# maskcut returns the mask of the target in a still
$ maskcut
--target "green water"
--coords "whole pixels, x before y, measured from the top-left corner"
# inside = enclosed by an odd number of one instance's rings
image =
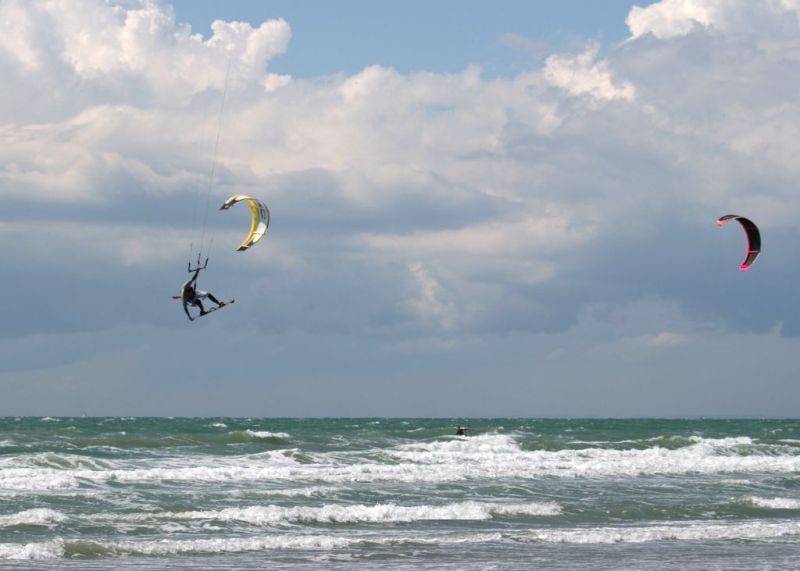
[[[320,568],[440,569],[757,568],[800,568],[800,422],[793,420],[370,419],[91,418],[1,418],[0,423],[0,565],[68,567]],[[456,425],[469,426],[468,436],[455,436]]]

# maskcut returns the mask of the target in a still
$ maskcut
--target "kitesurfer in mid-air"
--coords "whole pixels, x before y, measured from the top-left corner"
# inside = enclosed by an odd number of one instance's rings
[[[218,307],[226,306],[225,302],[221,302],[210,293],[196,288],[196,282],[200,271],[206,268],[197,266],[194,270],[189,266],[188,270],[190,273],[194,272],[192,278],[183,284],[181,294],[183,308],[190,321],[194,320],[188,309],[189,305],[200,308],[200,316],[204,315],[209,312],[202,305],[202,300],[207,298],[216,303]]]

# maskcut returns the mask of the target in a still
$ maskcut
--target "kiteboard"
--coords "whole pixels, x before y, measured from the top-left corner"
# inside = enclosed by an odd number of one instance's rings
[[[196,318],[204,316],[214,312],[217,310],[221,309],[233,304],[236,301],[233,299],[231,300],[227,302],[226,303],[225,301],[223,306],[214,306],[210,308],[204,313],[199,314]]]

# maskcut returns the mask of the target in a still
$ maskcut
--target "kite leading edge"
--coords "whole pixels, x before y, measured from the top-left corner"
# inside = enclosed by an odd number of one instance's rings
[[[248,249],[260,240],[266,232],[269,226],[270,218],[270,214],[267,206],[257,199],[244,195],[238,194],[227,199],[220,208],[220,210],[227,210],[239,202],[246,202],[250,208],[251,212],[251,223],[249,231],[247,235],[237,249],[237,251],[243,251]]]

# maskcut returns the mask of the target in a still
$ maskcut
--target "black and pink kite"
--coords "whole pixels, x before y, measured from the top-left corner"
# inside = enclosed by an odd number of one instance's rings
[[[749,269],[756,259],[760,252],[761,248],[761,239],[758,227],[750,220],[744,217],[732,214],[728,214],[719,218],[716,222],[720,226],[732,220],[737,220],[743,228],[746,234],[748,242],[746,254],[744,259],[739,267],[740,270],[745,271]]]

